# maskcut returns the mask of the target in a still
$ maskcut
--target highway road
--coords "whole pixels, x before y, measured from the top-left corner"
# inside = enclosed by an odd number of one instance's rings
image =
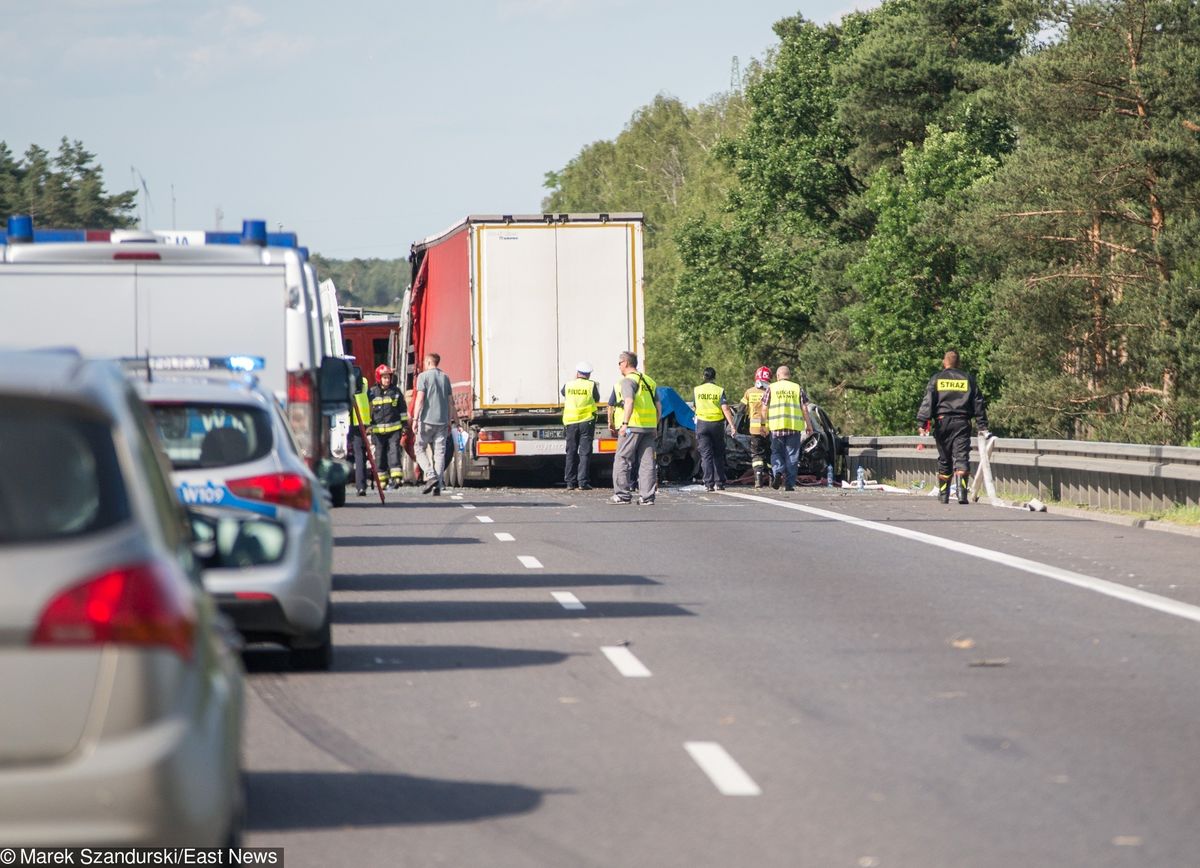
[[[605,490],[473,489],[434,499],[409,488],[380,503],[356,498],[336,513],[334,672],[290,673],[281,652],[250,650],[245,764],[250,801],[247,845],[285,847],[289,866],[845,866],[849,867],[1190,866],[1200,864],[1200,569],[1200,540],[1066,517],[979,506],[940,505],[927,497],[803,489],[793,494],[664,490],[653,507],[607,505]]]

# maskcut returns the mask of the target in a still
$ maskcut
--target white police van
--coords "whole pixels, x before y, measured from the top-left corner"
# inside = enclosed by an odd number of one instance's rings
[[[265,220],[245,220],[242,232],[148,232],[125,230],[35,229],[29,216],[9,217],[7,233],[0,235],[0,348],[76,347],[83,355],[102,358],[253,355],[265,359],[259,380],[281,400],[302,457],[330,489],[335,505],[344,501],[345,467],[328,461],[329,426],[325,415],[347,407],[350,364],[325,354],[317,279],[293,233],[267,233]]]

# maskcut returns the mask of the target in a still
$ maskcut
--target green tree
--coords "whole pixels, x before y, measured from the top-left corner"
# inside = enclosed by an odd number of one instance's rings
[[[399,309],[399,301],[411,282],[411,266],[406,259],[387,260],[379,258],[343,260],[329,259],[314,253],[310,258],[321,279],[332,279],[337,289],[340,304],[349,307],[360,307],[373,310],[394,311]]]
[[[1186,0],[1127,0],[1070,5],[1060,10],[1063,38],[1022,60],[1008,79],[1007,94],[1022,143],[976,200],[977,213],[966,229],[1003,264],[994,278],[997,367],[1006,385],[996,415],[1027,434],[1178,443],[1190,427],[1189,403],[1197,391],[1190,348],[1167,338],[1195,326],[1195,285],[1178,270],[1195,262],[1195,249],[1176,243],[1174,235],[1195,223],[1199,201],[1200,142],[1184,122],[1200,115],[1200,11]]]
[[[849,278],[858,289],[861,300],[849,310],[852,334],[872,359],[873,367],[867,378],[867,411],[882,433],[908,433],[913,428],[914,401],[945,348],[956,347],[965,360],[976,361],[983,355],[987,306],[972,286],[959,279],[961,255],[945,216],[963,206],[964,192],[990,176],[998,164],[995,158],[979,152],[964,132],[944,133],[932,125],[923,136],[923,144],[910,146],[901,157],[901,174],[895,176],[882,167],[873,179],[866,198],[876,217],[875,230],[862,256],[849,267]]]
[[[8,215],[21,213],[31,215],[36,225],[44,227],[82,227],[102,229],[128,228],[136,224],[133,215],[136,199],[136,190],[109,195],[104,188],[102,170],[95,162],[95,155],[85,149],[80,141],[71,142],[64,137],[55,156],[37,145],[31,145],[20,160],[15,159],[7,145],[0,141],[0,212]]]

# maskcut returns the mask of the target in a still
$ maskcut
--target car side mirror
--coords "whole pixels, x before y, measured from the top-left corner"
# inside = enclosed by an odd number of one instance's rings
[[[322,360],[319,372],[319,390],[322,413],[335,413],[349,409],[354,388],[354,382],[352,378],[353,367],[349,360],[333,356],[325,356]]]
[[[192,552],[203,569],[231,569],[267,565],[279,562],[283,558],[287,540],[286,530],[279,522],[259,516],[214,516],[189,509],[188,514],[192,531]]]

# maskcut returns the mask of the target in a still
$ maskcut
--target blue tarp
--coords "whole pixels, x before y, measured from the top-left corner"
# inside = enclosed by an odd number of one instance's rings
[[[674,415],[678,425],[695,431],[695,419],[693,410],[673,388],[662,386],[657,386],[656,394],[661,404],[663,417]]]

